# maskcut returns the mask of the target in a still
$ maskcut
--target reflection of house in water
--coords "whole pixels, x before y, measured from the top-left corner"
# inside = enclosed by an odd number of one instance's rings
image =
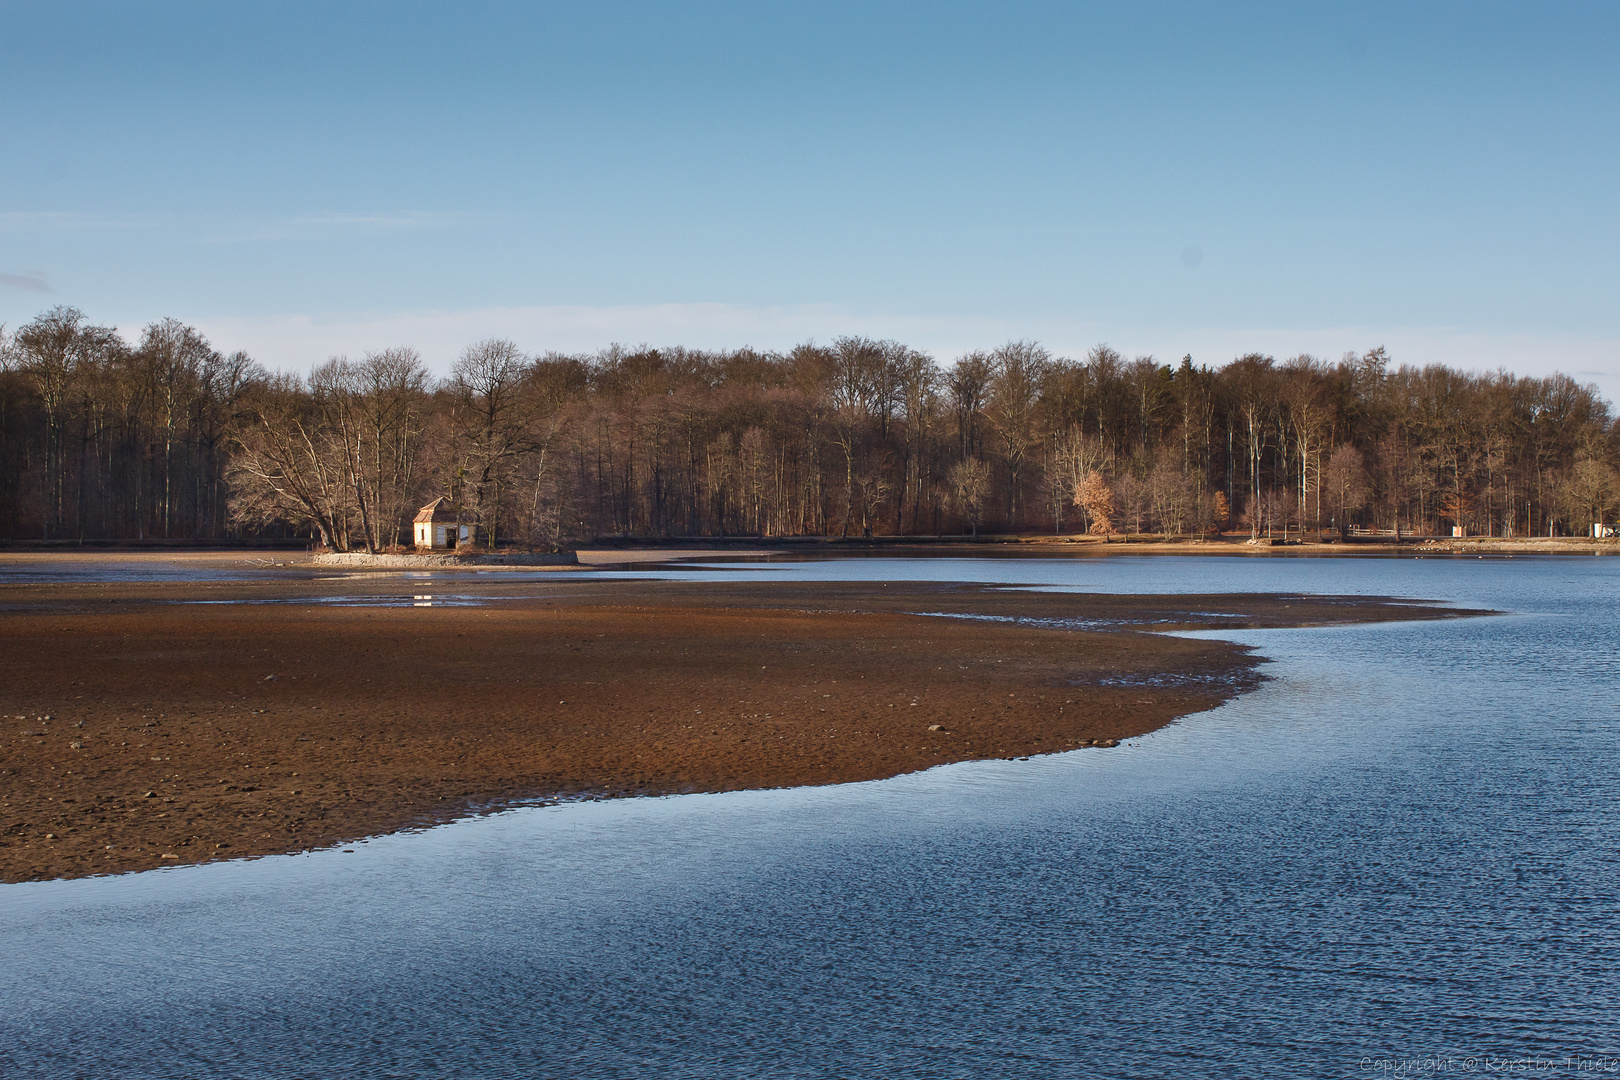
[[[470,526],[460,523],[460,516],[446,497],[440,497],[420,509],[413,519],[413,532],[415,547],[423,549],[452,549],[469,540]]]

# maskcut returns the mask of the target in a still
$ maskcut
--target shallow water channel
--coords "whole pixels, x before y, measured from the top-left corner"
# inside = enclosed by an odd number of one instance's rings
[[[0,1075],[12,1076],[992,1077],[1393,1074],[1397,1063],[1485,1073],[1539,1060],[1538,1076],[1620,1070],[1620,565],[1597,557],[1495,559],[1145,557],[1081,560],[859,559],[669,569],[636,576],[775,575],[831,580],[947,579],[1108,592],[1334,592],[1434,598],[1511,614],[1451,621],[1239,634],[1271,660],[1262,689],[1115,750],[955,765],[872,784],[534,807],[307,855],[165,870],[114,878],[0,886]]]

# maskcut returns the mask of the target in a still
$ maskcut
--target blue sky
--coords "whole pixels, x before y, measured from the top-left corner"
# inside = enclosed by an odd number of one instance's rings
[[[130,330],[166,314],[197,323],[224,349],[245,348],[270,365],[298,369],[332,354],[413,343],[441,370],[464,343],[499,333],[534,351],[644,342],[777,348],[851,332],[903,338],[940,356],[1029,336],[1070,354],[1104,340],[1127,352],[1222,363],[1241,350],[1336,355],[1384,342],[1397,360],[1574,373],[1620,395],[1620,204],[1620,4],[740,4],[0,3],[0,321],[14,325],[59,302]]]

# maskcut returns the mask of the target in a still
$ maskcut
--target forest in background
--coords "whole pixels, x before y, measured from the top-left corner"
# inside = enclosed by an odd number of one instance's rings
[[[1078,358],[1056,356],[1029,341],[940,361],[898,342],[846,337],[781,353],[611,347],[590,355],[526,354],[508,340],[471,344],[441,380],[408,347],[325,361],[303,376],[269,371],[242,352],[220,353],[196,329],[169,318],[146,326],[136,342],[60,306],[0,336],[0,540],[310,538],[334,550],[381,550],[408,542],[413,511],[443,494],[475,525],[481,545],[555,546],[593,537],[938,535],[1023,532],[1184,535],[1238,529],[1251,533],[1340,527],[1497,536],[1586,535],[1620,505],[1620,427],[1596,389],[1563,375],[1534,378],[1395,364],[1381,347],[1336,359],[1244,355],[1218,367],[1122,355],[1102,344]]]

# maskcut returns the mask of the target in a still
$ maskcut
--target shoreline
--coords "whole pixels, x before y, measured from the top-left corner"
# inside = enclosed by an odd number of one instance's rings
[[[885,778],[953,761],[1023,757],[1141,735],[1258,686],[1260,657],[1234,642],[1171,636],[1158,631],[1324,625],[1479,614],[1394,599],[1243,595],[1161,596],[1049,593],[921,583],[683,583],[587,580],[573,575],[542,587],[495,584],[486,603],[472,606],[403,606],[378,583],[369,598],[344,581],[342,603],[309,602],[324,581],[8,584],[0,620],[0,882],[76,877],[305,850],[538,801],[813,785]]]
[[[728,541],[704,538],[703,546],[713,550],[691,551],[668,539],[624,540],[606,544],[582,544],[578,550],[581,560],[601,561],[610,555],[639,556],[645,552],[657,552],[666,558],[722,557],[728,555],[813,555],[823,557],[861,554],[924,555],[939,552],[970,552],[981,555],[1003,552],[1107,556],[1144,554],[1276,556],[1335,556],[1450,553],[1461,554],[1589,554],[1620,555],[1620,538],[1559,537],[1555,538],[1424,537],[1383,540],[1362,537],[1348,540],[1303,540],[1297,537],[1252,540],[1247,535],[1227,534],[1217,538],[1164,538],[1151,535],[1109,538],[1043,534],[1027,536],[961,537],[882,537],[877,539],[803,538],[738,538],[735,552],[714,546]]]
[[[1558,537],[1440,537],[1304,539],[1299,535],[1252,540],[1247,534],[1229,533],[1216,537],[1163,537],[1156,534],[1097,536],[1053,534],[963,536],[795,537],[606,537],[580,543],[574,548],[558,554],[488,552],[475,556],[435,554],[370,555],[362,552],[314,553],[306,542],[247,544],[181,541],[50,541],[0,540],[0,563],[56,560],[225,560],[262,565],[266,562],[352,569],[414,569],[575,567],[656,560],[801,555],[824,557],[879,554],[923,555],[941,552],[969,552],[979,555],[1008,552],[1096,555],[1144,554],[1282,556],[1312,555],[1333,556],[1411,554],[1516,555],[1521,554],[1620,555],[1620,538]]]
[[[322,553],[307,556],[311,566],[368,570],[409,569],[429,569],[452,570],[467,568],[481,569],[507,567],[530,569],[544,567],[575,567],[580,561],[574,551],[556,553],[502,552],[471,554],[372,554],[364,552]]]

